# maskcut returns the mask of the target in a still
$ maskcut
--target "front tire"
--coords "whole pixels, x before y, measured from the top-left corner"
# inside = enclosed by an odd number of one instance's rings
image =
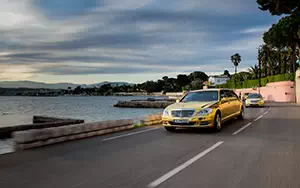
[[[214,119],[214,127],[213,128],[214,132],[219,132],[220,131],[222,127],[221,116],[220,112],[217,112]]]
[[[173,132],[177,129],[174,127],[164,127],[167,131],[172,132]]]
[[[244,108],[242,108],[239,115],[238,114],[238,119],[243,120],[244,118]]]

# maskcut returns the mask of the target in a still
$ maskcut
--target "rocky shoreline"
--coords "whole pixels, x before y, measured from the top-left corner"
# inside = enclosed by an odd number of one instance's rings
[[[149,98],[146,100],[140,100],[122,101],[118,101],[118,103],[114,105],[114,107],[125,108],[165,108],[170,105],[176,102],[176,99],[157,99]]]

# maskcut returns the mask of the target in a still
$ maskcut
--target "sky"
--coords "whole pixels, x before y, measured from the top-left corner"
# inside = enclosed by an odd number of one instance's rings
[[[188,74],[194,71],[203,71],[209,75],[222,74],[224,70],[235,71],[229,57],[235,53],[239,53],[243,59],[237,70],[242,71],[246,70],[251,66],[257,63],[257,47],[263,43],[262,34],[280,18],[259,10],[255,0],[83,0],[0,0],[0,80],[23,80],[38,81],[50,83],[63,82],[69,82],[81,84],[87,84],[105,81],[124,81],[135,83],[159,79],[164,76],[175,77],[179,74]]]

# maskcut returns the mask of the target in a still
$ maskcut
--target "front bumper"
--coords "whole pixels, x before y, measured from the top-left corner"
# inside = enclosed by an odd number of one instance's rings
[[[246,101],[245,106],[249,107],[252,106],[260,106],[260,107],[264,106],[264,102],[255,102],[257,103],[251,102],[247,102]]]
[[[210,116],[202,117],[182,118],[164,117],[162,118],[163,126],[168,127],[185,128],[204,128],[213,127],[214,123],[214,116],[212,115],[208,115]],[[177,119],[184,120],[188,120],[188,123],[174,123],[174,120],[179,120]]]

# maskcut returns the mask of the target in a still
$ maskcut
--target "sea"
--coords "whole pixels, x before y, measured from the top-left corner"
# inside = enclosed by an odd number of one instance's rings
[[[27,124],[32,122],[32,116],[37,115],[66,118],[84,119],[87,122],[94,122],[106,120],[125,119],[137,118],[144,115],[157,113],[161,113],[164,109],[138,108],[119,108],[112,106],[121,100],[140,100],[149,98],[149,96],[72,96],[50,97],[32,97],[12,96],[7,97],[0,97],[0,126],[11,126],[21,124]],[[5,153],[12,152],[12,143],[10,139],[0,140],[0,154]],[[151,97],[152,98],[164,98],[162,97]]]

